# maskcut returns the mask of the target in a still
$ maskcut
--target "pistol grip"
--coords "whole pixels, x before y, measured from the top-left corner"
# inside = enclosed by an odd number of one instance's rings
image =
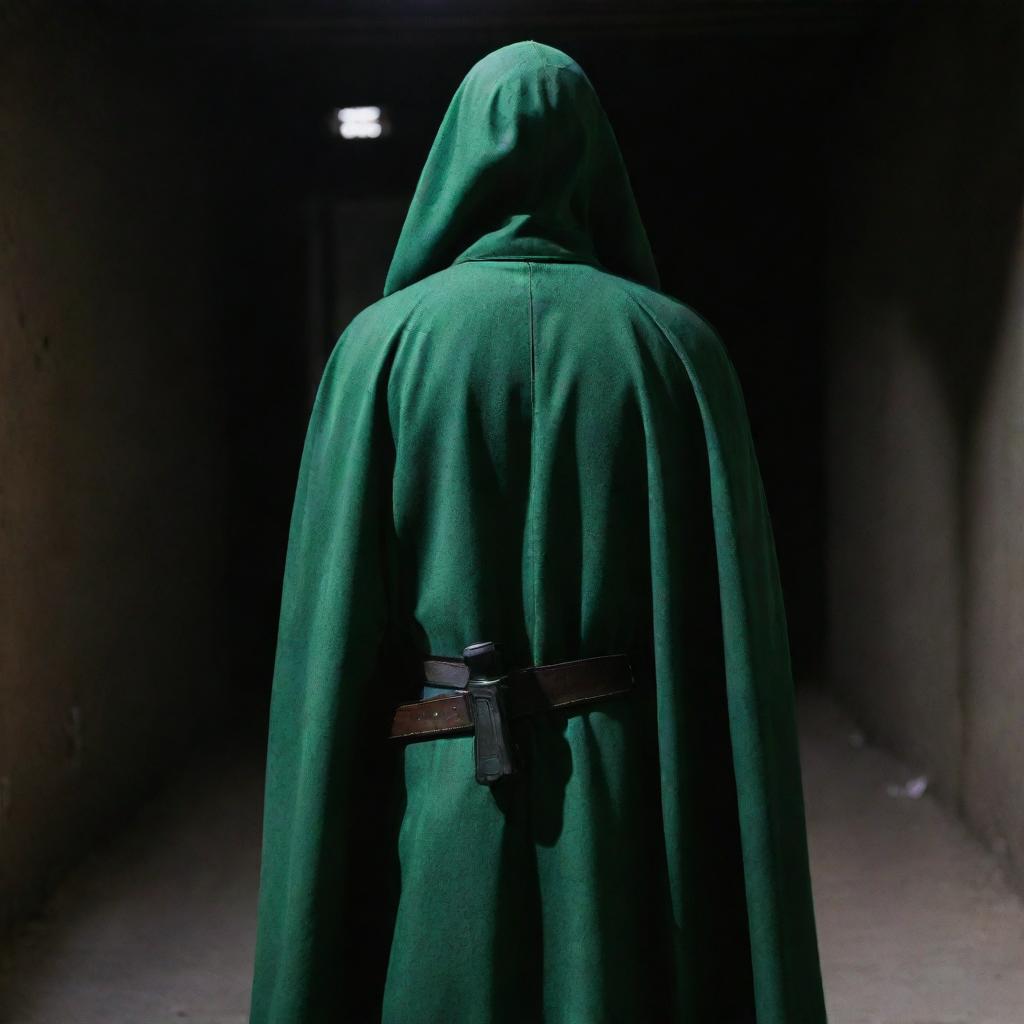
[[[471,682],[467,689],[474,723],[474,736],[476,779],[479,783],[489,785],[515,772],[512,743],[508,730],[508,719],[503,687],[501,683],[479,683],[475,685]]]

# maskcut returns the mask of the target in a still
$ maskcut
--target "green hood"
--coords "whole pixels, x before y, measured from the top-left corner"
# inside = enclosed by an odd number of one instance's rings
[[[785,613],[769,518],[739,383],[720,339],[694,311],[656,290],[649,250],[611,132],[582,71],[554,50],[523,43],[490,55],[469,74],[446,117],[413,201],[383,298],[350,322],[326,366],[307,432],[289,537],[270,717],[260,903],[250,1023],[510,1024],[615,1021],[826,1024],[808,862]],[[474,736],[459,731],[398,747],[387,736],[395,704],[420,696],[423,655],[457,656],[467,642],[498,638],[512,667],[627,653],[637,672],[637,693],[604,704],[522,716],[512,723],[524,769],[494,792],[474,781]]]
[[[530,41],[513,44],[489,54],[471,69],[454,95],[429,154],[405,220],[384,289],[386,296],[450,265],[470,260],[523,259],[587,263],[655,288],[659,282],[650,247],[612,128],[584,71],[562,51]]]

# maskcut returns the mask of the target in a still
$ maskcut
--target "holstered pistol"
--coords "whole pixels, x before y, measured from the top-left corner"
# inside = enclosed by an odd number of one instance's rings
[[[469,670],[467,689],[474,726],[475,766],[477,783],[491,785],[516,772],[513,747],[508,728],[508,712],[506,704],[507,680],[498,646],[492,642],[481,642],[465,647],[463,658]]]

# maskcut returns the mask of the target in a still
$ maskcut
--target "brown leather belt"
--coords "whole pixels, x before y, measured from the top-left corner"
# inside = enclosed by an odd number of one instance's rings
[[[629,660],[625,655],[609,655],[531,667],[510,672],[505,678],[505,700],[509,716],[513,718],[554,709],[574,708],[628,692],[635,686]],[[474,731],[474,725],[468,692],[469,670],[463,659],[432,657],[424,662],[425,677],[429,683],[452,688],[451,695],[443,695],[400,705],[395,710],[390,732],[391,739],[420,739]]]

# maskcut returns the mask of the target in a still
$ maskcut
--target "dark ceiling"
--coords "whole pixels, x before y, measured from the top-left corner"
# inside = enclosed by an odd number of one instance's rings
[[[681,33],[690,34],[813,34],[861,32],[882,12],[902,5],[896,0],[634,0],[628,3],[609,0],[583,0],[556,2],[493,0],[485,5],[467,0],[291,0],[190,0],[139,4],[109,0],[92,6],[140,22],[196,29],[215,35],[222,31],[273,34],[277,42],[283,33],[296,33],[336,43],[338,34],[353,42],[368,34],[376,38],[383,29],[394,41],[418,42],[423,32],[470,33],[534,30],[584,32],[594,35],[613,33],[619,38]]]

